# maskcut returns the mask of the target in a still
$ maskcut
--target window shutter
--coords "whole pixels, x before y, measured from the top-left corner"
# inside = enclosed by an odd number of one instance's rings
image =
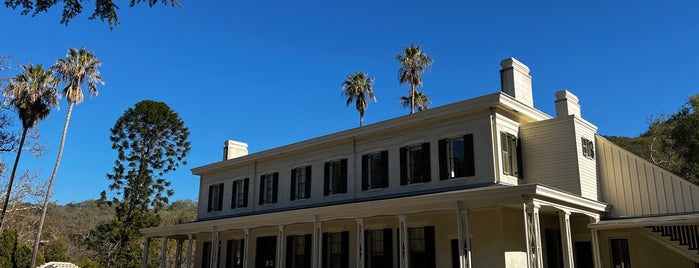
[[[329,186],[330,180],[330,165],[331,163],[330,162],[326,162],[324,165],[324,195],[326,196],[330,194],[330,184]]]
[[[297,169],[295,168],[291,170],[291,175],[290,200],[294,200],[298,197],[296,196],[297,178]]]
[[[264,193],[265,188],[265,184],[264,175],[260,176],[260,181],[259,198],[259,205],[263,205],[265,202],[265,191]]]
[[[430,150],[430,143],[428,142],[422,144],[422,148],[421,152],[423,157],[422,156],[423,161],[426,161],[426,163],[423,163],[424,170],[424,174],[426,174],[426,176],[423,182],[427,182],[431,181],[431,171]]]
[[[272,203],[277,203],[278,193],[278,182],[279,174],[280,173],[276,172],[274,173],[273,174],[273,190]]]
[[[342,159],[341,162],[341,181],[339,187],[340,193],[347,193],[347,188],[348,168],[348,160],[346,159]]]
[[[329,258],[328,250],[329,246],[328,239],[329,241],[328,233],[323,233],[322,236],[322,263],[321,267],[325,267],[329,266],[327,265]]]
[[[345,231],[341,232],[341,264],[342,268],[348,268],[349,266],[349,233],[348,231]]]
[[[305,194],[304,198],[310,198],[311,194],[311,187],[312,169],[312,165],[311,167],[310,165],[306,167],[305,190]]]
[[[380,187],[388,187],[389,176],[388,159],[388,151],[382,151],[381,154],[381,159],[382,177],[380,181]]]
[[[248,206],[248,202],[249,184],[249,178],[247,178],[243,180],[243,190],[242,188],[244,199],[243,197],[243,202],[241,206],[242,207],[246,207]]]
[[[368,163],[369,155],[367,154],[362,156],[362,189],[363,191],[368,190],[369,186],[368,175]]]
[[[465,175],[466,177],[475,176],[475,154],[473,134],[468,134],[463,136],[464,148]]]
[[[245,240],[244,238],[239,241],[241,241],[239,245],[240,257],[240,265],[237,267],[242,267],[243,262],[244,264],[245,258]]]
[[[219,212],[222,208],[223,203],[224,187],[224,183],[220,183],[219,185],[218,192],[218,198],[216,208]]]
[[[294,267],[293,264],[294,259],[295,255],[294,241],[295,237],[291,235],[288,235],[286,241],[286,267]]]
[[[435,231],[434,226],[426,226],[425,228],[424,226],[425,246],[425,251],[427,259],[426,261],[429,266],[427,267],[436,267],[435,241]]]
[[[213,196],[214,192],[213,191],[214,185],[210,185],[209,188],[208,201],[207,208],[207,212],[211,212],[212,211],[213,201]]]
[[[516,165],[517,163],[515,174],[519,179],[523,179],[524,177],[523,167],[522,158],[522,152],[521,139],[517,138],[516,141]]]
[[[312,235],[307,233],[304,237],[305,240],[304,245],[304,261],[305,267],[310,267],[312,262]]]
[[[448,158],[447,147],[448,140],[447,139],[443,139],[438,141],[439,164],[440,180],[445,180],[449,178],[449,169],[448,171],[449,166],[448,163],[449,159],[446,158]]]
[[[383,247],[384,245],[383,253],[384,251],[383,260],[383,267],[393,267],[393,262],[392,264],[393,259],[392,252],[393,252],[392,248],[393,244],[392,237],[392,229],[388,228],[384,229],[383,230]]]
[[[236,208],[237,196],[237,192],[239,181],[233,181],[232,191],[231,206],[232,209]]]
[[[507,135],[505,132],[501,132],[501,133],[500,137],[501,141],[502,163],[503,171],[504,174],[509,175],[511,174],[510,165],[510,161],[508,144],[509,144]]]
[[[400,148],[400,177],[401,185],[405,185],[408,184],[407,169],[407,147],[404,147]]]

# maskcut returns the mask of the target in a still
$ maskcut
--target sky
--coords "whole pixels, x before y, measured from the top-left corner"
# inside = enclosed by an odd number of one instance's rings
[[[579,97],[583,117],[597,126],[602,135],[637,136],[646,130],[649,116],[678,111],[687,98],[699,92],[699,1],[382,1],[360,0],[351,1],[299,0],[292,1],[180,0],[182,7],[136,5],[128,8],[127,1],[118,1],[120,26],[110,31],[107,23],[88,19],[92,3],[67,26],[60,23],[60,5],[34,17],[20,15],[20,11],[0,7],[0,55],[10,55],[18,64],[52,64],[72,47],[86,47],[102,61],[101,74],[107,84],[99,87],[99,96],[87,98],[74,109],[52,199],[61,204],[97,198],[109,185],[105,175],[111,172],[118,153],[111,148],[109,130],[124,111],[143,99],[165,102],[181,117],[190,130],[191,151],[184,166],[166,175],[176,193],[170,200],[197,199],[199,180],[189,169],[222,160],[223,141],[231,139],[247,143],[252,153],[356,127],[360,118],[353,105],[346,107],[340,86],[349,74],[361,71],[376,79],[373,88],[378,101],[370,103],[363,122],[370,124],[405,115],[409,111],[398,104],[399,97],[406,96],[409,87],[399,85],[397,56],[406,45],[417,44],[434,60],[431,70],[423,74],[424,91],[432,100],[431,108],[500,91],[500,60],[514,57],[531,68],[535,108],[554,116],[554,93],[565,88]],[[46,179],[52,171],[68,106],[63,98],[60,109],[38,124],[42,143],[49,151],[40,158],[24,154],[18,168],[36,170]],[[6,163],[14,160],[14,154],[2,155]],[[6,77],[16,74],[16,69],[0,73]]]

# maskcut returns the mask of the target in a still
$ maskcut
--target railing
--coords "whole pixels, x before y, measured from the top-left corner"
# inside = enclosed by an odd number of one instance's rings
[[[699,250],[699,225],[678,225],[674,226],[651,226],[653,232],[657,233],[679,243],[681,245],[686,246],[691,250]]]

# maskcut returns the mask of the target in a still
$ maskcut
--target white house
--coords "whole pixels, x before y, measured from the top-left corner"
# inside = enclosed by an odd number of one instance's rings
[[[699,260],[699,188],[623,149],[598,135],[596,126],[582,118],[577,97],[567,90],[555,93],[556,117],[534,109],[529,68],[512,57],[501,62],[502,91],[413,114],[248,155],[246,144],[234,141],[225,142],[224,160],[192,169],[200,178],[198,218],[192,223],[142,230],[147,245],[159,238],[162,243],[177,240],[178,267],[342,267],[661,267],[694,267]]]

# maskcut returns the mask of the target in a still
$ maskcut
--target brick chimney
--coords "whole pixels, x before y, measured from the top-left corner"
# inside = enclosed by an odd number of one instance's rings
[[[248,153],[248,145],[245,143],[240,142],[232,140],[228,140],[224,142],[223,155],[223,160],[227,160],[247,155]]]
[[[578,97],[566,90],[562,90],[555,93],[556,98],[555,105],[556,113],[556,117],[563,117],[573,115],[576,117],[581,118],[581,110],[580,106],[578,102]]]
[[[514,58],[509,58],[501,61],[501,68],[500,72],[501,80],[501,91],[513,97],[517,100],[533,108],[532,85],[532,78],[529,74],[529,68],[525,65]]]

